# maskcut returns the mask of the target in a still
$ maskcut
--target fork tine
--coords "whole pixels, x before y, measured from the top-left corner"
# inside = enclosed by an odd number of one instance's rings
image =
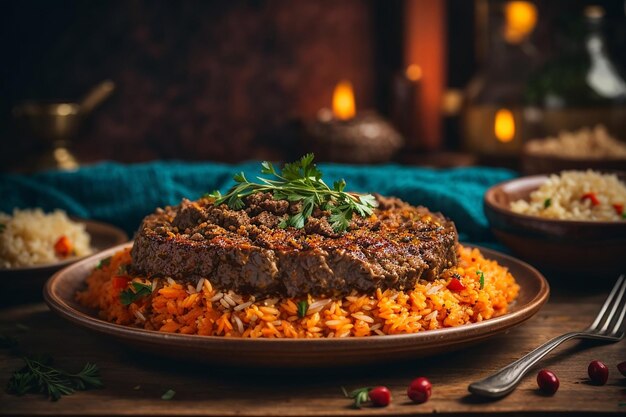
[[[617,312],[623,297],[626,290],[626,282],[622,279],[621,285],[612,302],[612,307],[609,312],[607,316],[603,320],[603,324],[599,331],[600,333],[604,333],[609,327],[614,317],[616,312]]]
[[[622,307],[621,312],[616,322],[614,327],[610,333],[616,335],[619,331],[624,321],[624,319],[626,315],[626,296],[622,301]]]
[[[618,279],[598,314],[595,319],[593,323],[589,326],[588,330],[595,330],[602,320],[605,313],[611,304],[613,299],[619,288],[622,284],[624,280],[624,273]]]
[[[626,316],[626,294],[625,294],[621,302],[621,309],[619,315],[618,315],[613,328],[611,330],[611,334],[612,334],[616,335],[620,330],[623,324],[624,320]],[[626,281],[625,279],[624,286],[626,290]]]

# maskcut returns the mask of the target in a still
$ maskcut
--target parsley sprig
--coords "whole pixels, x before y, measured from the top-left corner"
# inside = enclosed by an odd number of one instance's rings
[[[152,286],[150,285],[143,284],[139,282],[131,282],[131,288],[129,288],[120,292],[120,301],[122,305],[129,305],[137,300],[147,296],[152,293]]]
[[[476,273],[479,277],[479,281],[481,291],[484,287],[485,283],[485,279],[484,272],[480,270],[479,269]]]
[[[297,311],[298,317],[303,318],[306,316],[309,306],[307,301],[305,300],[303,300],[297,303]]]
[[[38,392],[46,394],[51,400],[55,401],[59,399],[64,395],[69,395],[73,393],[77,390],[85,390],[91,387],[100,387],[103,385],[99,375],[99,369],[95,364],[87,363],[80,372],[73,374],[55,368],[51,366],[51,360],[43,358],[24,357],[25,366],[14,373],[8,383],[7,391],[20,396],[30,392]]]
[[[297,161],[292,163],[287,163],[279,172],[271,163],[266,161],[262,162],[261,173],[271,178],[257,177],[260,183],[250,182],[242,171],[233,177],[236,183],[224,196],[218,190],[207,195],[215,200],[214,205],[227,204],[232,210],[241,210],[245,205],[242,199],[257,192],[271,192],[275,199],[301,203],[302,207],[301,211],[291,215],[280,223],[278,227],[285,228],[289,227],[303,228],[307,220],[312,214],[316,207],[330,211],[330,222],[334,232],[344,232],[349,226],[354,214],[364,217],[371,215],[377,204],[376,200],[371,194],[357,195],[343,191],[347,183],[342,179],[334,182],[332,189],[322,179],[322,173],[313,162],[314,154],[307,154]]]

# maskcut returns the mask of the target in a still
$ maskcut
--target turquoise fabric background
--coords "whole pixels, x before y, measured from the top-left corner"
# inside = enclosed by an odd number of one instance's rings
[[[74,172],[47,172],[29,175],[0,174],[0,211],[10,212],[15,208],[40,207],[48,211],[59,207],[73,215],[107,222],[121,227],[131,236],[144,216],[159,206],[176,204],[184,197],[194,200],[206,192],[216,189],[225,191],[233,184],[232,176],[235,172],[244,171],[249,179],[253,178],[259,173],[260,165],[257,161],[233,165],[209,163],[155,162],[129,165],[107,162],[82,168]],[[513,178],[516,174],[511,170],[479,167],[447,169],[439,170],[393,165],[357,166],[330,164],[319,164],[327,183],[342,177],[346,180],[348,190],[364,192],[377,192],[384,195],[393,195],[413,204],[426,206],[434,211],[441,211],[456,223],[461,240],[498,247],[490,234],[483,210],[483,193],[492,185]]]

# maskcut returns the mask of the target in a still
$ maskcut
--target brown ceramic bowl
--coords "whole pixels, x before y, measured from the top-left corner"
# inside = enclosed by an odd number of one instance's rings
[[[44,297],[51,310],[75,324],[105,335],[140,350],[177,359],[198,361],[224,365],[245,366],[306,367],[364,364],[431,355],[461,348],[482,340],[520,324],[534,315],[548,298],[549,288],[545,279],[536,269],[514,258],[486,249],[481,249],[486,257],[493,259],[508,267],[520,285],[521,289],[518,299],[511,305],[509,313],[499,317],[458,327],[427,331],[406,335],[375,336],[364,338],[310,339],[246,339],[164,333],[114,324],[98,318],[97,313],[78,304],[75,300],[76,291],[85,288],[85,279],[100,259],[108,256],[129,245],[122,245],[74,264],[55,274],[47,283],[44,292]]]
[[[493,233],[498,239],[524,260],[556,272],[564,272],[573,276],[587,277],[594,276],[614,279],[616,273],[623,272],[626,267],[626,221],[577,221],[548,219],[515,213],[509,209],[511,202],[521,199],[529,199],[530,194],[549,178],[543,175],[538,175],[511,180],[494,186],[485,192],[484,201],[485,212]],[[617,173],[622,182],[626,179],[626,173]]]
[[[564,170],[582,170],[591,169],[599,171],[622,170],[626,168],[626,160],[622,159],[568,159],[551,156],[536,155],[524,152],[522,152],[521,162],[522,170],[525,175],[531,175],[557,173]]]
[[[0,268],[0,281],[3,289],[0,293],[0,304],[12,304],[29,301],[41,301],[42,289],[47,279],[60,269],[80,260],[86,257],[72,257],[55,263],[25,267],[9,268]],[[128,237],[125,232],[118,228],[108,224],[96,221],[72,218],[73,221],[85,224],[86,232],[91,236],[91,246],[95,253],[119,245],[128,241]]]

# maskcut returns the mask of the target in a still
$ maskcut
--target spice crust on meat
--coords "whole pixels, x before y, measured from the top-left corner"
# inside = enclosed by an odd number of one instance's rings
[[[223,204],[215,206],[212,198],[202,198],[196,201],[183,200],[179,205],[160,209],[145,218],[136,236],[132,251],[132,267],[135,271],[152,276],[167,276],[176,280],[191,281],[206,278],[217,287],[255,296],[277,295],[295,297],[309,294],[317,296],[333,296],[349,294],[354,290],[369,294],[379,288],[400,290],[412,288],[418,279],[433,280],[446,269],[456,265],[458,236],[453,222],[423,207],[412,206],[398,199],[375,195],[378,206],[369,217],[354,217],[345,232],[335,232],[329,222],[329,212],[316,208],[302,229],[278,227],[281,221],[300,210],[299,203],[274,199],[271,193],[257,193],[246,197],[244,209],[234,210]]]

